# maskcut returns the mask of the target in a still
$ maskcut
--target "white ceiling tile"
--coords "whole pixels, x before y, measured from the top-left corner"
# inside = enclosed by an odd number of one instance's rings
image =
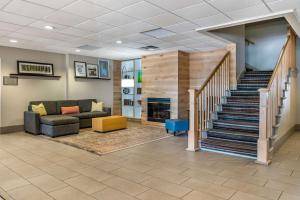
[[[99,32],[112,28],[112,26],[95,20],[88,20],[86,21],[81,23],[75,26],[75,27],[80,29],[89,31],[94,32]]]
[[[93,18],[106,14],[110,12],[108,9],[97,5],[93,3],[88,2],[81,0],[79,0],[63,8],[62,10],[78,15],[88,18]]]
[[[47,7],[41,6],[23,1],[21,0],[13,0],[6,6],[5,6],[3,10],[8,12],[16,14],[33,18],[39,19],[46,16],[55,10],[52,9]]]
[[[228,15],[233,19],[242,19],[252,17],[256,17],[262,15],[269,14],[270,12],[265,5],[256,5],[258,6],[249,7],[244,9],[232,11],[233,12],[228,12],[227,15]]]
[[[70,28],[64,29],[60,31],[59,32],[64,34],[76,36],[80,37],[84,37],[83,36],[91,34],[91,32],[82,30],[80,29],[75,28],[71,27]]]
[[[0,19],[2,22],[6,22],[15,24],[20,25],[27,25],[33,22],[34,20],[30,18],[17,15],[8,13],[6,12],[0,11]]]
[[[154,45],[159,44],[165,42],[159,39],[153,38],[150,39],[145,40],[141,41],[138,42],[148,45]]]
[[[276,0],[278,1],[267,2],[268,6],[274,11],[280,11],[282,10],[300,8],[300,1],[298,0]]]
[[[3,22],[0,21],[0,30],[7,31],[14,31],[21,28],[23,27],[21,26],[9,23]]]
[[[264,3],[260,0],[208,0],[208,2],[214,6],[222,11],[227,12],[235,10],[243,9],[249,7],[250,7],[257,5],[262,4]]]
[[[157,5],[158,6],[170,11],[171,11],[182,8],[190,6],[196,4],[201,3],[204,1],[202,0],[145,0],[147,1]]]
[[[164,27],[166,29],[176,33],[182,33],[194,30],[199,27],[197,26],[199,25],[196,25],[192,23],[185,21],[187,22],[179,23],[175,24],[170,26]]]
[[[202,27],[215,25],[225,23],[230,21],[231,19],[226,16],[223,14],[217,14],[219,15],[214,15],[207,17],[196,19],[192,21]]]
[[[92,3],[98,4],[104,7],[114,10],[118,10],[125,7],[141,1],[142,0],[87,0],[90,2],[94,2]]]
[[[137,21],[137,19],[130,17],[118,12],[113,12],[106,14],[107,15],[100,16],[96,18],[95,19],[100,22],[115,26],[118,26],[131,23]]]
[[[4,30],[0,30],[0,36],[3,37],[1,36],[6,36],[10,34],[12,32]]]
[[[21,39],[35,41],[33,40],[37,40],[37,37],[33,35],[29,34],[24,34],[16,32],[9,34],[8,37],[16,39]]]
[[[54,30],[52,31],[62,30],[67,28],[67,26],[62,25],[50,22],[48,22],[40,20],[41,21],[37,21],[29,25],[31,27],[42,29],[44,29],[45,26],[50,26],[54,27]]]
[[[186,21],[182,18],[170,13],[163,13],[165,14],[158,15],[154,17],[149,18],[144,21],[146,21],[152,24],[162,27],[173,25],[177,23],[183,22]]]
[[[78,24],[82,22],[87,20],[86,18],[79,16],[68,13],[62,11],[58,11],[54,13],[53,13],[44,19],[46,21],[47,21],[64,25],[69,26],[77,25]]]
[[[27,0],[27,1],[35,3],[41,5],[56,9],[59,9],[77,0]]]
[[[143,44],[135,42],[126,42],[122,44],[123,46],[131,48],[140,48],[145,46],[145,44]],[[117,44],[116,46],[118,46]]]
[[[135,33],[137,34],[133,34],[125,37],[120,38],[121,40],[135,42],[145,41],[146,40],[151,39],[153,38],[146,35],[139,33]]]
[[[130,34],[139,33],[146,31],[158,28],[157,26],[150,24],[146,22],[141,21],[137,21],[139,22],[136,22],[128,24],[121,26],[118,27],[120,28],[127,33],[132,33]]]
[[[10,0],[0,0],[0,9],[7,4]]]
[[[219,14],[219,11],[214,8],[208,4],[204,2],[204,3],[197,4],[195,5],[180,9],[174,11],[174,13],[186,19],[192,20],[197,18],[201,18],[213,15]]]
[[[193,45],[201,43],[204,43],[202,41],[196,40],[192,38],[188,38],[186,39],[175,41],[175,42],[180,45],[185,45],[186,46]]]
[[[129,16],[135,17],[141,19],[149,18],[160,14],[164,13],[164,10],[147,2],[143,1],[140,2],[124,8],[120,10],[119,11]]]
[[[163,38],[160,39],[167,42],[175,42],[179,40],[182,40],[188,38],[186,36],[181,34],[177,34],[177,35],[170,36]]]

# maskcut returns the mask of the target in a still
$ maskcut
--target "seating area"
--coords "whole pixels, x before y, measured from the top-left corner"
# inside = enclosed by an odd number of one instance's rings
[[[43,134],[52,137],[54,137],[71,134],[75,134],[79,133],[79,128],[87,128],[92,127],[92,120],[93,118],[109,116],[111,115],[111,108],[105,107],[104,106],[103,111],[92,111],[92,103],[97,101],[94,99],[86,99],[82,100],[74,100],[52,101],[34,101],[30,102],[28,107],[28,111],[24,112],[24,128],[26,132],[34,134]],[[41,115],[32,111],[32,105],[38,105],[42,103],[46,109],[47,115],[43,116],[39,116]],[[79,108],[79,112],[72,113],[68,114],[62,114],[61,109],[63,107],[72,107],[77,105]]]
[[[300,0],[0,0],[0,200],[296,200],[300,200],[300,116],[299,74],[300,68]]]

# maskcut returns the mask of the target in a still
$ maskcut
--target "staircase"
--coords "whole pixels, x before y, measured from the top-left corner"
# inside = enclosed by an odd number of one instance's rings
[[[273,71],[246,71],[240,79],[237,85],[237,90],[228,90],[226,96],[222,97],[222,102],[217,107],[217,111],[212,114],[212,119],[209,123],[208,129],[202,131],[201,149],[204,150],[232,154],[252,158],[256,158],[257,154],[257,141],[259,137],[259,95],[258,88],[266,88],[272,75]]]

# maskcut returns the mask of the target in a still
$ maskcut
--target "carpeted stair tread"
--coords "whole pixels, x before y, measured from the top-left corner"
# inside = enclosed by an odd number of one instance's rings
[[[252,133],[244,132],[235,131],[220,129],[210,129],[206,131],[209,132],[213,132],[227,134],[238,135],[252,137],[257,138],[260,136],[256,133]]]
[[[246,97],[251,96],[259,96],[259,92],[257,91],[241,90],[231,90],[229,91],[231,96],[248,96]]]
[[[238,141],[246,143],[249,142],[257,142],[259,135],[258,137],[258,133],[252,133],[236,131],[220,129],[211,129],[206,131],[207,138],[213,139],[214,138],[225,139],[233,141]]]
[[[258,128],[258,123],[254,122],[244,122],[233,120],[232,121],[228,120],[213,120],[213,123],[216,124],[227,124],[239,126],[249,126]]]
[[[246,116],[257,116],[258,117],[259,116],[259,112],[255,113],[251,113],[241,112],[232,112],[224,111],[220,111],[216,113],[220,114],[233,115],[237,115],[241,116],[239,115]]]
[[[247,144],[234,142],[221,139],[212,139],[206,138],[208,139],[203,139],[201,142],[201,147],[207,148],[210,149],[219,149],[225,151],[235,152],[237,153],[249,155],[256,156],[257,152],[257,145],[255,144]]]

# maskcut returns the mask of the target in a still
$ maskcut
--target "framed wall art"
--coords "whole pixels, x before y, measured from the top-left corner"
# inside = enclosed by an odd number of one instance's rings
[[[86,64],[85,62],[75,61],[74,61],[75,77],[76,78],[86,78],[87,76],[87,71]]]
[[[98,67],[96,64],[87,64],[87,78],[99,78]]]
[[[53,64],[47,63],[30,62],[26,61],[17,61],[17,68],[18,74],[23,75],[41,76],[54,76],[54,71]]]
[[[101,60],[99,60],[99,78],[104,79],[110,79],[110,72],[109,61]]]

